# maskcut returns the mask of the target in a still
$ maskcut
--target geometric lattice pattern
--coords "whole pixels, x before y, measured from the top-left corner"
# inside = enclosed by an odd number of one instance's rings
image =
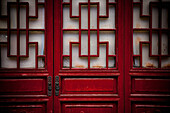
[[[46,41],[45,32],[45,5],[44,0],[1,0],[0,9],[0,57],[1,55],[0,62],[0,66],[1,68],[28,69],[42,69],[46,68],[45,63],[46,65],[46,58],[45,39]]]
[[[164,0],[160,1],[161,0],[146,0],[148,1],[142,0],[134,0],[133,3],[133,67],[136,68],[158,69],[169,69],[170,67],[170,22],[168,22],[170,14],[170,8],[169,10],[170,3]]]
[[[62,54],[61,58],[63,62],[62,61],[61,68],[64,69],[116,69],[117,67],[116,61],[117,59],[117,22],[117,1],[113,0],[63,0],[62,5],[62,35],[61,46]]]

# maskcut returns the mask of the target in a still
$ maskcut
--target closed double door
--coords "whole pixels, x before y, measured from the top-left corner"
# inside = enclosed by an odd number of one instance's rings
[[[1,0],[0,3],[0,112],[5,113],[169,113],[170,109],[170,45],[170,33],[169,23],[170,9],[170,0]]]

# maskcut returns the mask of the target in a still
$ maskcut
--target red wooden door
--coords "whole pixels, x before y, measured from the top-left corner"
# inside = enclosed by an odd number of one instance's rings
[[[55,87],[56,86],[55,90],[57,90],[54,94],[54,112],[57,113],[120,113],[124,113],[124,100],[123,71],[123,43],[123,22],[123,0],[55,0],[54,3],[54,56],[54,77],[59,77],[59,84],[56,79]]]
[[[168,0],[125,0],[125,17],[130,17],[125,19],[125,56],[126,54],[125,63],[125,111],[128,113],[166,113],[170,112],[170,81],[169,77],[170,73],[170,69],[169,65],[170,61],[170,28],[169,19],[170,11],[169,7],[170,5],[170,1]]]
[[[53,6],[53,1],[37,0],[1,0],[0,3],[0,65],[0,113],[53,113],[53,96],[52,92],[53,74]]]

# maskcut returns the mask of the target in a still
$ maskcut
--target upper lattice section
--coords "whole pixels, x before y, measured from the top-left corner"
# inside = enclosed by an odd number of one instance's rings
[[[169,5],[170,7],[170,1],[168,0],[161,0],[163,1],[157,0],[134,0],[133,5],[133,66],[134,68],[138,68],[161,69],[165,69],[170,68],[170,24],[168,20],[169,20],[170,12]]]
[[[46,44],[45,40],[46,40],[45,36],[46,32],[45,21],[45,5],[44,0],[1,0],[0,5],[0,57],[1,55],[0,62],[0,67],[3,68],[24,69],[39,69],[46,68],[45,64],[46,54],[46,50],[45,46]]]
[[[62,63],[61,68],[64,69],[116,69],[117,67],[117,62],[116,64],[117,56],[117,1],[111,0],[64,0],[62,4],[62,38],[61,42],[62,56],[61,55]]]

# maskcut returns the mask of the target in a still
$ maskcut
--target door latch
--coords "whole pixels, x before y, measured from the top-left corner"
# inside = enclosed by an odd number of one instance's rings
[[[51,76],[48,76],[47,80],[48,78],[48,87],[47,85],[48,89],[48,96],[51,96],[52,94],[52,80]]]
[[[59,76],[55,76],[55,95],[58,96],[59,94],[59,88],[60,90],[59,81]]]

